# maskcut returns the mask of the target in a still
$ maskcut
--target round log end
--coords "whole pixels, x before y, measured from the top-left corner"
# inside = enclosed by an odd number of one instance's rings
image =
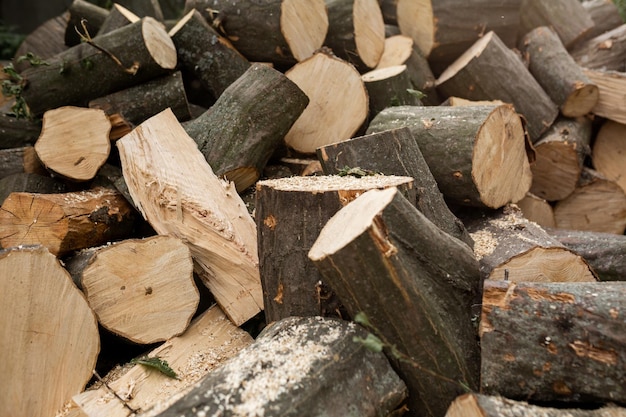
[[[398,0],[397,5],[397,15],[398,25],[402,34],[411,37],[425,56],[428,57],[435,45],[435,33],[436,29],[435,25],[433,9],[431,0]]]
[[[594,84],[585,84],[581,83],[581,85],[577,87],[571,95],[569,95],[561,107],[561,112],[564,116],[573,118],[583,116],[591,112],[597,103],[599,98],[599,88]]]
[[[577,150],[566,142],[548,141],[544,143],[540,142],[536,144],[535,151],[536,159],[532,167],[533,181],[532,186],[530,191],[537,196],[549,201],[556,201],[564,199],[574,191],[582,171]]]
[[[146,47],[154,60],[159,66],[165,69],[175,69],[177,62],[177,54],[175,46],[172,40],[161,23],[154,19],[149,17],[145,17],[142,27],[142,33]]]
[[[235,184],[237,192],[241,192],[251,186],[259,179],[260,175],[259,170],[253,167],[246,166],[238,168],[225,172],[224,175],[227,179]]]
[[[301,61],[309,57],[323,45],[329,25],[326,5],[324,0],[309,0],[305,2],[298,0],[284,0],[281,5],[281,11],[280,24],[282,33],[294,57],[297,61]]]
[[[594,168],[603,175],[609,179],[614,180],[626,193],[626,164],[624,164],[623,155],[626,155],[626,124],[619,123],[611,120],[607,120],[600,129],[595,140],[592,153]]]
[[[408,60],[413,52],[413,47],[414,43],[412,38],[404,35],[396,35],[386,38],[385,41],[384,51],[379,61],[377,67],[378,69],[403,64]]]
[[[370,68],[376,67],[383,53],[385,42],[385,31],[384,22],[381,10],[377,0],[355,0],[353,12],[354,16],[354,36],[358,55],[366,66]]]

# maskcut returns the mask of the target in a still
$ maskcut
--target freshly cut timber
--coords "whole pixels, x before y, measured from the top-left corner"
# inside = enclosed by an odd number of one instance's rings
[[[596,281],[593,271],[582,257],[563,246],[559,241],[552,237],[541,227],[523,217],[518,207],[510,205],[501,210],[482,214],[475,213],[464,220],[475,243],[474,252],[480,264],[480,269],[484,279],[505,280],[516,282],[590,282]]]
[[[328,318],[314,317],[290,317],[267,327],[251,345],[243,349],[226,363],[213,371],[182,398],[157,417],[196,417],[200,415],[302,415],[324,415],[330,417],[342,417],[353,414],[358,416],[369,417],[390,415],[406,397],[406,386],[393,370],[383,354],[363,347],[358,341],[367,338],[367,332],[353,323]]]
[[[309,57],[323,45],[329,26],[328,15],[324,0],[272,0],[259,2],[250,0],[237,1],[227,0],[185,0],[185,14],[193,9],[197,9],[211,25],[218,30],[250,61],[269,62],[279,65],[292,65]]]
[[[484,284],[480,333],[482,358],[481,375],[481,392],[487,394],[498,394],[513,399],[548,402],[559,401],[570,403],[626,403],[626,341],[623,336],[626,332],[626,321],[623,316],[626,309],[626,282],[605,282],[569,284],[565,283],[519,283],[487,280]],[[590,378],[590,375],[601,375],[601,378]]]
[[[510,105],[506,105],[492,106],[401,106],[388,108],[379,113],[372,121],[367,130],[367,134],[408,126],[411,131],[442,193],[456,204],[496,208],[501,207],[510,202],[516,202],[524,197],[531,185],[532,176],[525,148],[525,135],[521,120]]]
[[[538,0],[522,0],[520,8],[520,33],[524,34],[539,26],[545,26],[554,28],[565,47],[569,48],[588,33],[594,27],[594,22],[578,0],[552,0],[548,1]]]
[[[318,147],[348,139],[359,129],[366,119],[369,109],[367,91],[361,76],[352,65],[324,50],[297,64],[286,72],[286,76],[298,85],[311,101],[308,106],[286,135],[285,141],[288,146],[302,153],[314,153]]]
[[[524,198],[516,203],[516,204],[520,209],[524,217],[529,220],[536,223],[542,227],[555,228],[555,221],[553,207],[545,200],[529,192]]]
[[[579,45],[571,51],[571,55],[578,64],[588,69],[594,69],[606,71],[615,71],[622,72],[626,71],[626,64],[623,57],[626,53],[626,24],[623,24],[607,32],[599,35]]]
[[[437,81],[437,87],[439,91],[449,96],[456,96],[472,100],[501,100],[514,105],[517,112],[522,114],[526,120],[528,132],[532,141],[536,141],[551,125],[558,115],[559,111],[557,107],[528,70],[518,55],[507,47],[494,32],[489,32],[477,41],[441,74]]]
[[[2,406],[2,416],[52,416],[74,395],[82,391],[92,375],[100,349],[100,340],[96,318],[81,292],[76,288],[67,272],[61,266],[55,257],[42,246],[13,248],[0,252],[0,350],[4,358],[0,363],[0,373],[5,376],[0,380],[0,402]]]
[[[553,101],[559,106],[562,115],[568,117],[576,117],[583,116],[589,113],[597,103],[599,96],[599,88],[589,80],[568,52],[555,32],[550,27],[542,26],[532,30],[521,40],[521,49],[529,63],[529,70]]]
[[[626,165],[623,158],[626,153],[626,125],[624,124],[608,120],[602,126],[598,132],[595,139],[592,152],[593,157],[592,161],[595,169],[609,179],[614,180],[626,193]]]
[[[325,280],[337,294],[351,317],[355,318],[359,312],[365,315],[371,331],[385,342],[389,359],[409,389],[408,407],[414,415],[442,416],[451,401],[467,389],[476,389],[479,377],[479,351],[474,330],[471,323],[471,306],[478,293],[480,274],[471,250],[467,245],[441,231],[423,215],[395,188],[381,190],[370,190],[347,205],[330,219],[309,252],[309,258],[315,263]]]
[[[592,82],[598,86],[599,90],[599,97],[598,102],[591,112],[594,114],[621,123],[626,124],[626,106],[621,93],[626,87],[626,73],[611,71],[601,71],[584,69],[583,71]]]
[[[179,238],[157,235],[144,240],[132,239],[101,247],[83,250],[66,262],[66,267],[85,294],[90,307],[94,310],[100,324],[109,331],[135,343],[148,344],[164,341],[180,334],[187,328],[197,308],[199,301],[199,293],[193,281],[193,263],[189,249]]]
[[[68,106],[48,111],[44,113],[41,133],[34,147],[39,159],[46,168],[64,178],[75,181],[87,181],[93,179],[99,169],[108,159],[111,147],[109,137],[111,129],[111,123],[103,110]]]
[[[422,105],[420,99],[412,89],[412,85],[405,64],[377,69],[370,71],[362,75],[363,81],[368,92],[369,102],[369,117],[372,118],[379,112],[388,107],[400,105]]]
[[[192,138],[188,136],[169,108],[152,117],[117,142],[124,178],[135,204],[157,233],[173,235],[182,239],[188,244],[195,262],[195,271],[228,316],[236,325],[240,325],[263,309],[263,299],[258,266],[256,226],[233,184],[219,179],[214,173]]]

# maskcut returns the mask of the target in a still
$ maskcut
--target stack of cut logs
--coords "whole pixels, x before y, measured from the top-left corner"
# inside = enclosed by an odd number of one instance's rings
[[[82,0],[74,0],[66,13],[43,24],[26,38],[11,63],[5,63],[0,137],[0,416],[369,416],[480,417],[528,415],[563,416],[626,416],[626,28],[611,0],[267,0],[188,0],[176,19],[167,21],[157,0],[127,0],[105,9]],[[139,357],[106,350],[105,338],[146,347]]]

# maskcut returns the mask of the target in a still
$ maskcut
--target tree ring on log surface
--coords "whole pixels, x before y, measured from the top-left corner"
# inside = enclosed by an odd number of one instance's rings
[[[325,1],[323,0],[309,0],[305,3],[300,0],[283,0],[281,6],[280,26],[282,34],[291,52],[296,60],[300,61],[309,57],[318,49],[323,45],[329,25]],[[315,30],[304,30],[302,29],[310,28]]]
[[[155,62],[161,67],[165,69],[172,69],[176,68],[177,62],[177,56],[176,49],[172,40],[163,27],[161,23],[150,17],[146,17],[142,26],[142,33],[146,47]]]

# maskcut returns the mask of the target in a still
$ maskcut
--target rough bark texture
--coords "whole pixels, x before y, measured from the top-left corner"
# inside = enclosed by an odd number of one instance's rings
[[[35,143],[41,131],[41,123],[38,121],[32,120],[25,118],[18,118],[2,113],[0,116],[0,149],[6,149],[24,147]]]
[[[9,175],[0,179],[0,204],[13,192],[44,193],[62,193],[68,191],[67,185],[62,181],[58,179],[32,173],[27,173],[23,172]]]
[[[593,28],[593,21],[578,0],[553,0],[549,1],[535,0],[522,0],[520,8],[520,33],[524,34],[537,27],[542,26],[553,27],[564,45],[567,48],[574,44],[589,31]]]
[[[34,173],[44,175],[49,175],[38,159],[34,147],[28,146],[0,150],[0,179],[10,175],[18,173]]]
[[[586,35],[582,36],[574,47],[586,41],[611,30],[625,23],[620,16],[618,6],[611,0],[586,0],[581,3],[583,7],[588,13],[594,23],[594,27],[588,31]]]
[[[400,65],[370,71],[362,75],[363,80],[368,93],[369,101],[369,117],[372,118],[381,111],[388,107],[400,105],[422,105],[420,98],[411,91],[413,88],[405,65]]]
[[[626,64],[623,57],[626,52],[626,24],[623,24],[607,32],[599,35],[579,45],[571,51],[571,55],[578,64],[588,69],[595,69],[607,71],[615,71],[622,72],[626,71]]]
[[[85,0],[74,0],[68,8],[69,13],[69,17],[66,24],[65,39],[65,45],[70,46],[74,46],[80,44],[81,40],[80,36],[75,29],[83,30],[81,22],[84,19],[86,27],[90,35],[94,36],[98,31],[100,27],[110,12],[106,9],[98,6]]]

